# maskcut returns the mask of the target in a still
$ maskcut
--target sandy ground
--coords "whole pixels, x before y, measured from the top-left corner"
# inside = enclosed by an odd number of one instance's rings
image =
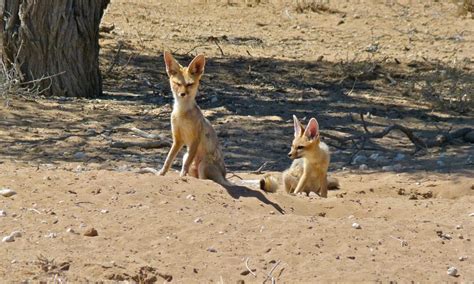
[[[474,216],[474,147],[458,139],[446,145],[414,153],[413,143],[396,131],[381,139],[371,139],[357,155],[354,146],[325,137],[332,151],[331,173],[340,180],[341,190],[331,191],[328,198],[262,193],[255,185],[261,174],[251,173],[266,162],[263,172],[271,171],[277,175],[292,162],[286,157],[292,138],[291,115],[296,114],[304,121],[317,116],[323,133],[342,137],[365,133],[359,116],[363,113],[369,130],[378,131],[395,122],[417,130],[415,134],[428,140],[443,132],[474,125],[472,113],[474,34],[472,17],[459,17],[453,3],[386,4],[390,1],[373,1],[356,5],[330,2],[330,10],[297,12],[294,4],[272,1],[256,5],[209,3],[198,1],[112,1],[103,22],[116,27],[110,33],[101,33],[101,65],[106,95],[98,99],[40,98],[2,98],[0,128],[0,188],[11,188],[18,194],[0,199],[0,238],[21,231],[13,242],[0,242],[0,279],[4,281],[115,281],[195,283],[272,283],[308,283],[337,281],[474,282]],[[172,50],[183,64],[202,52],[208,59],[198,102],[217,131],[224,150],[230,180],[238,186],[226,189],[210,181],[182,178],[174,171],[163,177],[137,171],[147,167],[160,168],[169,148],[171,99],[162,60],[162,49]],[[117,143],[163,141],[160,147],[117,147]],[[157,137],[152,139],[137,136],[133,126]],[[457,267],[457,276],[448,276],[448,267]],[[93,227],[99,236],[84,236]],[[182,162],[177,160],[173,169],[178,170]]]

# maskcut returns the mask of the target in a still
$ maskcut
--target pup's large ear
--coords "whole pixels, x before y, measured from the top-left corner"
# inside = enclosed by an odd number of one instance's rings
[[[188,69],[191,75],[198,76],[202,75],[204,72],[205,63],[205,59],[204,55],[200,54],[201,55],[197,55],[191,62],[188,67]]]
[[[180,68],[180,65],[174,58],[171,54],[170,52],[166,51],[164,53],[164,59],[166,66],[166,71],[169,77],[170,76],[175,75],[179,72]]]
[[[302,125],[298,119],[295,115],[293,115],[294,125],[294,136],[296,137],[300,137],[302,134],[304,129]]]
[[[315,118],[311,118],[306,127],[305,132],[304,130],[304,135],[308,137],[309,139],[313,140],[318,139],[320,134],[319,131],[319,125],[316,119]]]

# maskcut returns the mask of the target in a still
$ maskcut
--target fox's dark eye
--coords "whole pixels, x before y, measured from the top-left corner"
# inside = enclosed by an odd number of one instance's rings
[[[182,84],[175,82],[174,83],[177,87],[181,87],[182,85]]]
[[[304,146],[298,146],[297,149],[299,150],[304,149]]]
[[[190,87],[193,86],[193,83],[189,83],[191,84],[186,84],[186,87]]]

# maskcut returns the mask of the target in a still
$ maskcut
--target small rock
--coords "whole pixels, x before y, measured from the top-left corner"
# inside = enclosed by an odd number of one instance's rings
[[[457,268],[453,267],[449,267],[447,271],[447,274],[451,276],[456,276],[458,275],[458,271]]]
[[[48,233],[50,234],[45,235],[45,238],[51,238],[52,239],[57,237],[57,234],[52,232]]]
[[[474,217],[474,213],[470,213],[469,215],[470,217]]]
[[[1,188],[0,191],[0,195],[6,197],[10,197],[16,194],[17,193],[13,190],[8,188]]]
[[[103,214],[109,213],[109,210],[106,209],[102,209],[100,212]]]
[[[22,237],[22,233],[19,231],[15,231],[11,233],[10,236],[14,236],[12,237],[17,238]]]
[[[93,237],[98,236],[98,231],[96,229],[92,228],[91,228],[87,230],[86,230],[84,234],[84,236]]]
[[[308,196],[312,198],[314,198],[318,196],[316,193],[311,191],[312,192],[309,192]]]
[[[369,167],[365,164],[361,164],[359,167],[360,170],[367,170],[368,168]]]
[[[85,153],[80,151],[81,152],[76,152],[73,156],[74,159],[79,159],[77,160],[83,159],[87,156],[86,155]]]
[[[367,157],[363,155],[358,155],[353,159],[352,163],[353,165],[366,163],[367,161]]]
[[[194,222],[195,223],[203,223],[203,222],[202,218],[199,217],[195,219]]]
[[[461,256],[457,259],[459,259],[459,261],[463,261],[467,260],[467,256]]]
[[[463,228],[463,226],[462,225],[458,225],[457,224],[456,229],[458,229],[458,230]]]
[[[352,226],[354,229],[361,229],[361,225],[357,223],[353,223]]]
[[[246,269],[244,270],[240,273],[240,275],[245,276],[251,273],[250,272],[250,271]],[[252,272],[256,272],[256,269],[252,269],[251,268]]]
[[[7,215],[5,211],[4,210],[0,210],[0,217],[6,217]]]
[[[15,259],[11,261],[11,264],[14,264],[18,262],[16,259]]]
[[[270,211],[269,213],[272,215],[276,214],[275,213],[275,211]]]
[[[66,231],[69,233],[76,234],[75,230],[72,228],[68,228]]]
[[[404,154],[400,153],[399,153],[395,156],[394,160],[396,161],[400,161],[404,160],[406,156]]]
[[[15,240],[14,236],[8,235],[10,236],[5,236],[2,240],[2,242],[14,242]]]
[[[195,200],[195,196],[191,194],[189,194],[186,198],[186,199],[191,200]]]
[[[384,171],[394,171],[394,167],[392,166],[383,166],[382,169]]]
[[[354,215],[350,215],[346,218],[351,219],[355,218],[354,217]]]
[[[207,248],[207,250],[208,252],[217,253],[217,250],[215,248],[211,247]]]

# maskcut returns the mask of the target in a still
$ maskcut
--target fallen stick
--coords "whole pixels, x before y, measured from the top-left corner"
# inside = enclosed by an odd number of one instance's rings
[[[275,264],[271,269],[267,275],[267,277],[263,282],[263,284],[264,282],[265,284],[268,279],[271,279],[272,283],[272,284],[276,283],[276,281],[272,275],[273,272],[276,268],[281,262],[281,260],[279,260],[279,261],[275,263]]]
[[[360,114],[365,132],[363,135],[354,135],[346,137],[338,137],[333,135],[323,134],[321,135],[337,141],[342,144],[344,144],[350,141],[361,140],[363,141],[363,146],[370,139],[379,139],[384,137],[394,130],[398,130],[407,136],[407,138],[416,146],[415,152],[424,149],[438,147],[450,142],[455,139],[460,138],[469,143],[474,143],[474,129],[469,127],[462,128],[455,131],[441,134],[433,138],[423,139],[413,134],[414,130],[399,124],[393,124],[378,132],[369,132],[362,114]],[[364,147],[359,147],[359,152],[362,148]]]
[[[257,169],[258,170],[252,171],[249,173],[256,174],[262,174],[263,167],[264,168],[267,164],[269,162],[265,162]]]
[[[249,272],[251,274],[255,277],[257,277],[257,275],[251,270],[253,269],[250,269],[248,264],[249,260],[249,257],[247,257],[245,261],[245,264],[246,268]]]

